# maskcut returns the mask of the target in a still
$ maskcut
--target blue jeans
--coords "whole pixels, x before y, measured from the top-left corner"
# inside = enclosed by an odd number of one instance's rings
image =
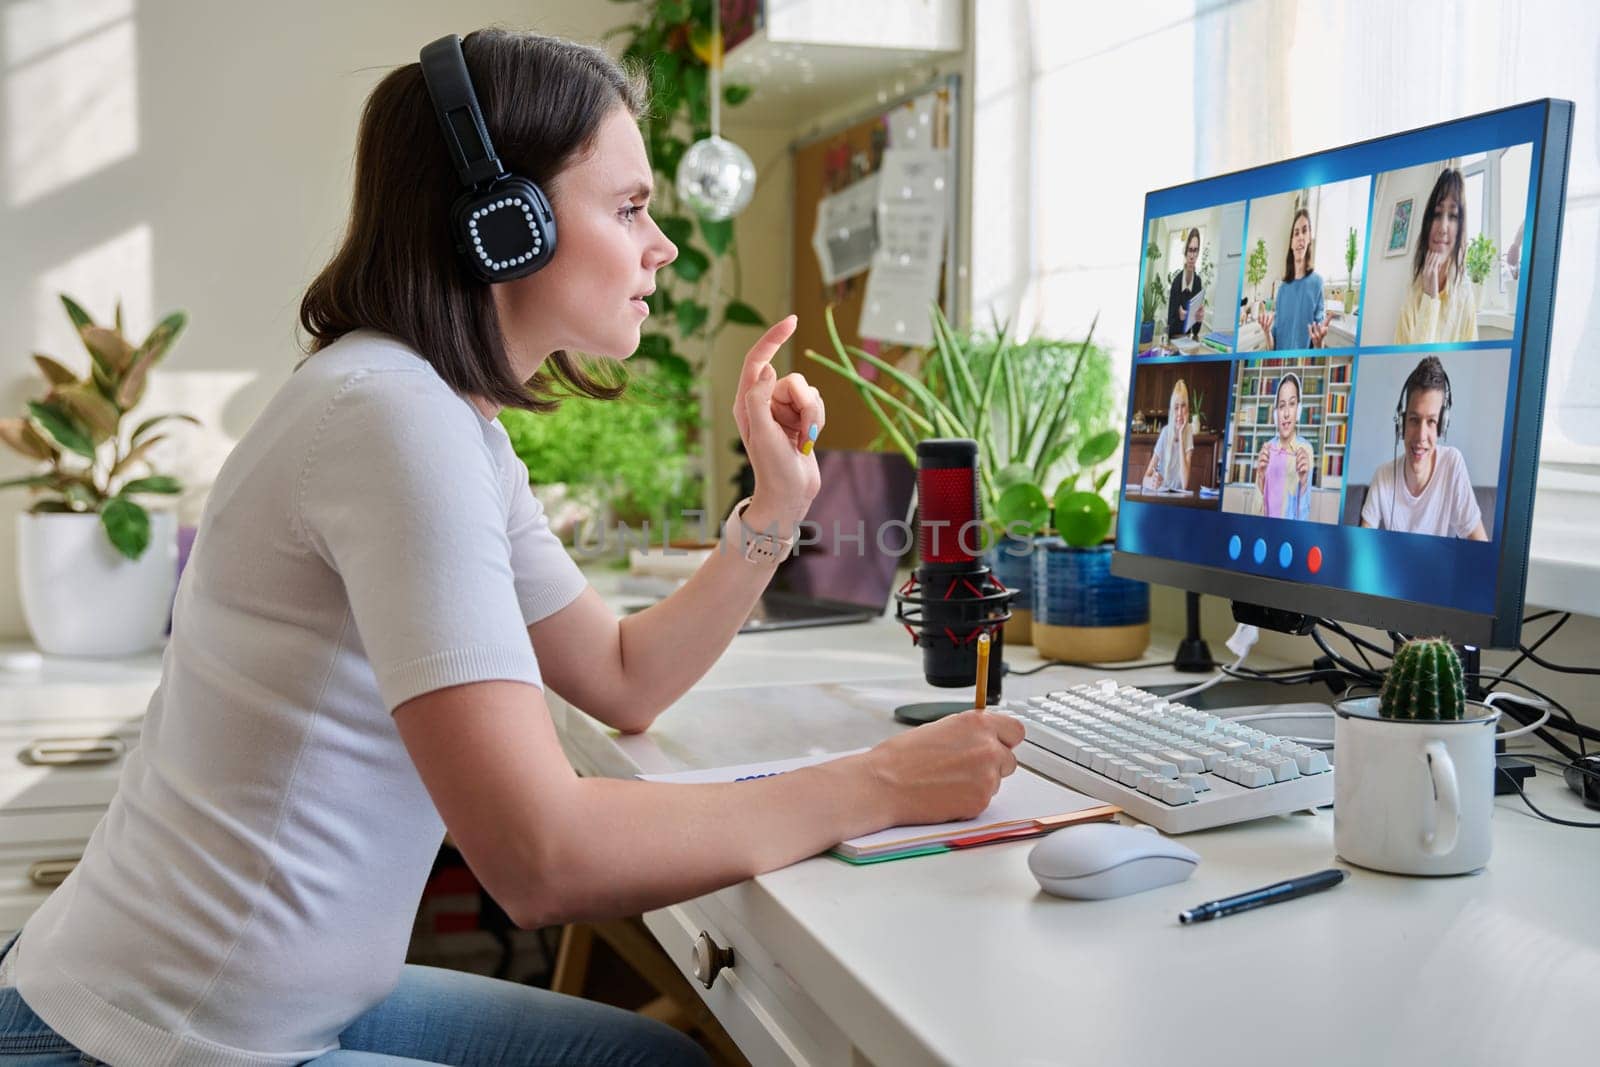
[[[710,1062],[704,1051],[686,1036],[659,1022],[614,1007],[478,975],[407,964],[393,993],[339,1034],[340,1048],[309,1061],[319,1067],[376,1067],[426,1064],[583,1067],[704,1067]],[[60,1067],[101,1064],[60,1037],[31,1011],[14,988],[0,989],[0,1067]]]

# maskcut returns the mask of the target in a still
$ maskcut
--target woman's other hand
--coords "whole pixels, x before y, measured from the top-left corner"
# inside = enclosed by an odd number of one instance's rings
[[[819,392],[798,372],[779,378],[770,363],[779,349],[793,335],[797,320],[792,314],[771,327],[746,354],[733,406],[733,415],[755,474],[755,496],[746,514],[746,521],[757,530],[776,522],[784,532],[804,517],[820,486],[820,476],[812,447],[825,424],[825,409]]]
[[[1309,344],[1311,348],[1322,348],[1329,329],[1329,324],[1326,320],[1320,323],[1314,322],[1308,325]]]
[[[930,824],[972,818],[986,809],[1002,782],[1018,766],[1013,750],[1025,735],[1021,723],[1009,716],[988,711],[970,710],[901,733],[862,754],[877,783],[886,790],[894,825]]]
[[[1266,339],[1266,348],[1271,349],[1277,347],[1273,336],[1272,329],[1276,314],[1262,309],[1258,317],[1258,321]]]
[[[1301,490],[1305,488],[1308,480],[1310,468],[1310,451],[1305,448],[1296,448],[1295,464],[1299,479]]]

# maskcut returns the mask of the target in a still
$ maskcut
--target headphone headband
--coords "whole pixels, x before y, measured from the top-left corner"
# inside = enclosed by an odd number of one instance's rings
[[[420,52],[420,63],[426,85],[459,178],[466,187],[473,188],[502,176],[504,171],[491,140],[466,67],[459,36],[447,35],[425,46]]]

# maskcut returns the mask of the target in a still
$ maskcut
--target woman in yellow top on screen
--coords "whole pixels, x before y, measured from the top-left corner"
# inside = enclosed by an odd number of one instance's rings
[[[1321,347],[1328,329],[1324,304],[1324,281],[1314,269],[1314,244],[1309,213],[1306,208],[1299,208],[1293,217],[1283,280],[1277,289],[1275,311],[1262,313],[1259,320],[1270,349],[1291,350]]]
[[[1263,516],[1309,521],[1311,478],[1311,471],[1315,461],[1313,446],[1297,433],[1301,404],[1301,384],[1299,376],[1293,372],[1286,372],[1278,384],[1274,409],[1276,436],[1263,444],[1256,459],[1255,478]]]
[[[1458,169],[1447,168],[1439,175],[1430,194],[1422,220],[1409,295],[1402,307],[1394,340],[1395,344],[1417,344],[1477,341],[1477,309],[1473,288],[1465,283],[1464,272],[1465,245],[1464,228],[1466,209],[1463,177]]]
[[[1161,491],[1177,492],[1187,490],[1194,442],[1194,433],[1190,420],[1189,394],[1185,382],[1180,378],[1174,385],[1169,401],[1169,420],[1158,437],[1151,459],[1143,476],[1142,485],[1146,491]]]

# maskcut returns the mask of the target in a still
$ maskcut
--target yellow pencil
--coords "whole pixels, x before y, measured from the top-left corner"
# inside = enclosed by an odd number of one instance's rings
[[[977,640],[977,669],[975,707],[980,710],[986,708],[987,686],[987,677],[989,669],[990,637],[988,633],[981,633]]]

